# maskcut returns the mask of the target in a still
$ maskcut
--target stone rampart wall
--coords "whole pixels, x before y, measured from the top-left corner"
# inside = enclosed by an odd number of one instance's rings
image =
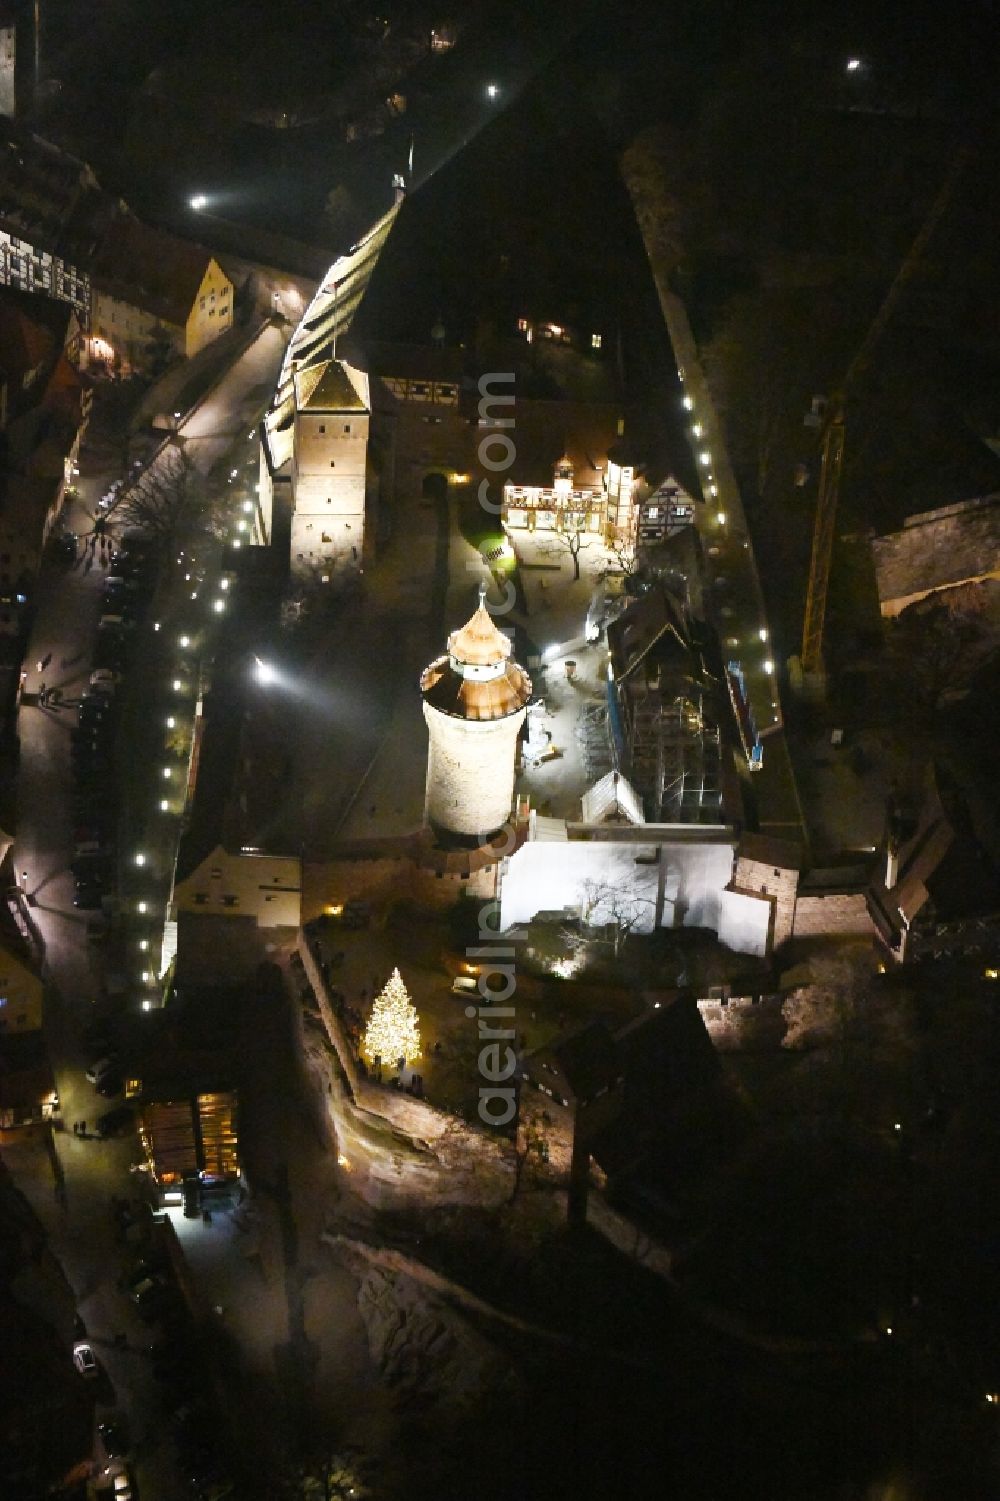
[[[867,909],[864,892],[853,892],[811,896],[799,896],[795,906],[794,936],[860,936],[875,938],[875,929]]]

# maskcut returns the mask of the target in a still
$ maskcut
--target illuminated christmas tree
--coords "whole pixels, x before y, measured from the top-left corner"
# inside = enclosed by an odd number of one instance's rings
[[[361,1050],[370,1061],[377,1057],[387,1064],[393,1064],[399,1059],[412,1060],[420,1055],[420,1039],[417,1014],[397,967],[383,989],[374,999]]]

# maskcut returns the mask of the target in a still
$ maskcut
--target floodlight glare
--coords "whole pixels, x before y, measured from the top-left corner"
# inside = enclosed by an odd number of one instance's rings
[[[254,659],[255,665],[255,673],[257,680],[263,687],[273,683],[277,680],[277,675],[273,667],[256,655]]]

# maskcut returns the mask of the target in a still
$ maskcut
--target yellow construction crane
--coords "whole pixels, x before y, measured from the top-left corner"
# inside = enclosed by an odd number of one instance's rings
[[[821,689],[823,680],[823,637],[838,503],[846,437],[846,401],[859,377],[865,373],[878,343],[894,311],[901,294],[919,264],[928,243],[946,209],[971,151],[967,143],[958,152],[921,228],[902,263],[862,343],[841,382],[828,401],[821,438],[822,456],[804,619],[800,662],[803,685]]]

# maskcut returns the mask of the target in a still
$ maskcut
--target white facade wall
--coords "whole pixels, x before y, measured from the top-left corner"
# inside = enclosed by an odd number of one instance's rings
[[[0,25],[0,114],[13,118],[16,114],[15,70],[16,64],[16,26],[12,23],[8,25]]]
[[[301,863],[298,858],[245,852],[231,853],[219,846],[187,878],[175,886],[172,917],[184,911],[212,915],[253,916],[258,927],[298,927],[301,922]]]
[[[0,283],[29,292],[40,292],[69,303],[75,308],[82,320],[88,319],[91,293],[88,275],[73,265],[6,230],[0,229]]]
[[[486,837],[502,827],[511,813],[513,799],[516,741],[526,713],[523,708],[501,720],[469,721],[446,715],[424,703],[423,710],[429,733],[424,819],[436,828],[464,836]]]
[[[769,903],[727,891],[733,868],[734,844],[730,842],[663,842],[649,843],[546,839],[526,842],[508,861],[501,886],[501,928],[529,922],[539,911],[558,910],[578,911],[587,898],[586,883],[593,883],[634,897],[642,908],[635,932],[651,932],[655,926],[705,928],[716,932],[721,940],[740,952],[763,954],[766,950],[770,910]],[[599,905],[592,915],[596,924],[611,918]]]
[[[320,565],[360,567],[363,561],[366,469],[369,420],[367,412],[317,413],[302,410],[296,414],[292,480],[294,500],[291,528],[291,562],[293,571],[302,571]]]
[[[170,343],[176,356],[184,354],[184,332],[179,326],[166,323],[135,305],[108,292],[95,289],[93,293],[91,321],[91,354],[98,359],[116,359],[124,372],[144,368],[148,361],[148,346],[155,340],[162,339]]]

